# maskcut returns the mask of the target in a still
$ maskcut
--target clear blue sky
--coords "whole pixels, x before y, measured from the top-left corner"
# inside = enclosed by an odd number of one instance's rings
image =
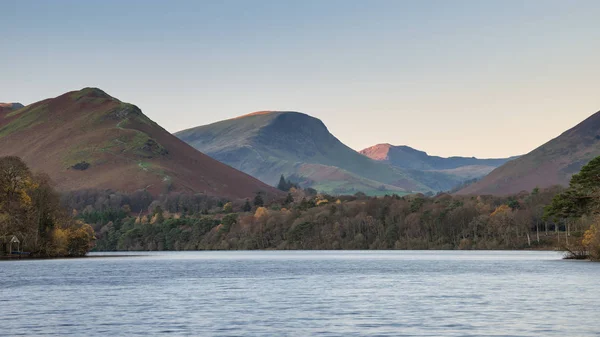
[[[495,157],[526,153],[600,109],[600,1],[556,1],[550,0],[508,1],[399,1],[306,0],[238,1],[130,1],[0,0],[0,101],[18,101],[26,104],[88,86],[98,87],[121,100],[136,104],[151,118],[172,132],[260,110],[292,110],[305,112],[323,120],[333,134],[356,150],[378,143],[406,144],[436,155]]]

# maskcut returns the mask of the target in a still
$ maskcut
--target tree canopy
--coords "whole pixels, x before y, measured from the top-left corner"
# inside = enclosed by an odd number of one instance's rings
[[[17,157],[0,157],[0,255],[13,253],[6,249],[6,242],[14,236],[21,242],[20,248],[36,256],[83,256],[91,249],[94,238],[94,231],[90,226],[74,219],[65,209],[61,207],[59,194],[53,189],[51,179],[46,174],[33,174],[22,160]]]
[[[572,176],[568,189],[554,197],[551,204],[546,209],[546,216],[569,221],[581,221],[581,219],[592,216],[593,222],[585,232],[582,238],[576,241],[576,247],[567,247],[573,254],[583,256],[588,255],[593,259],[600,259],[600,231],[598,226],[600,209],[600,157],[596,157],[583,167],[579,173]]]

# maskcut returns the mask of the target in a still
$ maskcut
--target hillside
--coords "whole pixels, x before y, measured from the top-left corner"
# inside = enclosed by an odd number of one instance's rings
[[[480,181],[468,186],[457,194],[484,194],[505,195],[519,192],[523,190],[531,190],[536,187],[542,188],[557,185],[567,186],[572,175],[578,172],[587,163],[592,159],[600,155],[600,112],[597,112],[579,124],[527,154],[503,165],[493,171]]]
[[[417,150],[407,146],[394,146],[390,144],[379,144],[360,151],[360,153],[374,160],[388,163],[398,168],[435,172],[442,172],[456,177],[462,179],[471,179],[483,177],[499,166],[517,157],[494,159],[480,159],[473,157],[450,157],[446,158],[437,156],[430,156],[426,152]]]
[[[281,174],[301,182],[303,186],[311,186],[330,193],[353,193],[360,191],[370,194],[421,192],[436,190],[450,185],[454,186],[457,182],[443,174],[434,172],[425,174],[403,170],[370,159],[349,148],[332,135],[320,120],[302,113],[285,111],[262,111],[223,121],[182,131],[174,135],[203,152],[218,160],[247,173],[271,185],[275,185]]]
[[[279,192],[249,176],[217,161],[199,152],[181,141],[144,115],[137,106],[122,102],[95,88],[86,88],[79,91],[69,92],[58,97],[41,101],[16,110],[4,108],[0,113],[0,156],[12,155],[21,157],[32,169],[46,172],[61,190],[74,190],[91,188],[110,189],[127,192],[145,188],[155,194],[171,191],[187,191],[234,198],[252,197],[258,191],[274,194]]]

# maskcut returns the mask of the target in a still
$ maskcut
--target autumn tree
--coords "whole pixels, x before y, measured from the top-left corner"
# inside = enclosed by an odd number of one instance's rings
[[[504,204],[495,209],[493,213],[490,215],[491,223],[495,231],[500,234],[500,236],[503,240],[504,244],[512,246],[511,237],[515,224],[514,219],[514,214],[512,209],[508,205]]]
[[[51,185],[51,181],[49,176],[45,174],[37,174],[33,179],[35,183],[35,188],[30,191],[32,203],[31,214],[35,232],[34,241],[34,246],[39,247],[40,252],[46,252],[48,248],[47,245],[51,240],[51,234],[55,227],[57,220],[64,215],[60,213],[64,211],[60,204],[60,198],[58,194]]]
[[[25,163],[19,157],[1,157],[0,162],[0,241],[15,235],[21,242],[21,247],[36,256],[81,256],[89,251],[94,240],[94,233],[91,227],[81,222],[77,222],[73,217],[73,212],[62,207],[58,193],[53,189],[51,179],[45,174],[33,175]]]
[[[165,218],[164,216],[164,212],[161,206],[159,205],[154,208],[153,217],[153,222],[160,223],[164,222]]]
[[[582,243],[588,253],[590,258],[597,261],[600,260],[600,227],[598,219],[590,226],[590,228],[586,230],[583,236]]]
[[[0,238],[4,238],[8,235],[18,235],[25,246],[30,243],[28,239],[34,234],[35,230],[30,222],[31,198],[28,192],[34,185],[32,179],[32,175],[26,164],[19,157],[1,157],[0,163]]]
[[[4,197],[0,199],[0,209],[6,211],[15,203],[26,201],[28,198],[26,191],[30,187],[32,183],[31,179],[32,175],[26,164],[18,157],[9,156],[0,158],[0,191]]]
[[[268,216],[269,212],[266,207],[258,207],[255,213],[254,217],[257,219],[259,219]]]

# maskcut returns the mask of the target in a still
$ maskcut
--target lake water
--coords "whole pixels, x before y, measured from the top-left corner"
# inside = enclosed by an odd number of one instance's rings
[[[399,251],[350,251],[342,252],[271,251],[267,252],[174,252],[146,253],[142,256],[101,257],[81,259],[10,261],[0,262],[0,336],[146,336],[159,335],[182,336],[539,336],[600,336],[600,264],[577,261],[563,261],[560,254],[552,252]]]

